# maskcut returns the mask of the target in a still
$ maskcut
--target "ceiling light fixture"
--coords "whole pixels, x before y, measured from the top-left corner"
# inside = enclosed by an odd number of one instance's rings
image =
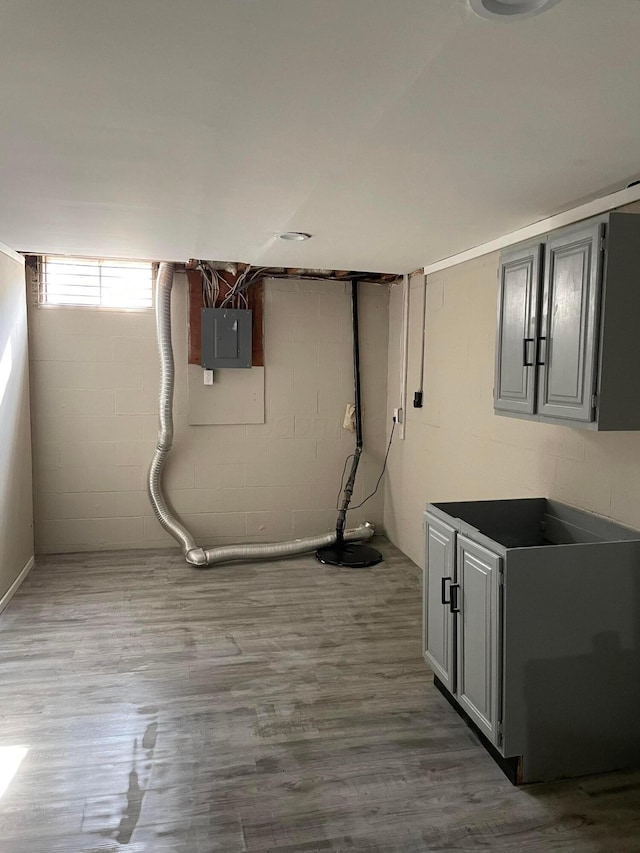
[[[561,0],[469,0],[471,8],[480,17],[493,20],[510,20],[533,16],[542,13],[557,4]]]
[[[286,241],[290,241],[299,242],[308,240],[312,237],[310,234],[302,232],[285,232],[278,234],[279,239]]]

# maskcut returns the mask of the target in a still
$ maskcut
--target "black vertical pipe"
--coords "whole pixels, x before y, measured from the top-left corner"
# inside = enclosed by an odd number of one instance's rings
[[[361,407],[360,363],[359,344],[358,288],[358,281],[352,281],[351,288],[353,347],[355,407],[356,446],[348,479],[344,488],[342,504],[339,511],[336,526],[337,546],[341,547],[344,537],[344,531],[346,524],[346,514],[352,497],[356,474],[363,446]]]

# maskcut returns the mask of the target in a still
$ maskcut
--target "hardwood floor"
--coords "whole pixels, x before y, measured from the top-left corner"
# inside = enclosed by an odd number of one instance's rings
[[[549,785],[514,789],[434,685],[420,654],[420,594],[417,568],[384,541],[385,563],[366,571],[340,570],[319,565],[310,555],[286,561],[193,570],[175,553],[137,551],[42,558],[0,620],[0,765],[22,747],[28,750],[0,802],[0,852],[5,853],[240,853],[309,853],[313,851],[387,853],[422,851],[569,851],[615,853],[640,850],[640,774],[623,773]]]

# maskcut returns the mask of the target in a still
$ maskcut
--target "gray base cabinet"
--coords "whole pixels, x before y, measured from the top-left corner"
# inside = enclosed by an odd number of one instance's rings
[[[597,516],[542,497],[534,499],[429,504],[425,516],[426,555],[423,590],[423,656],[455,706],[464,712],[504,759],[518,761],[517,781],[532,782],[640,766],[640,533]]]

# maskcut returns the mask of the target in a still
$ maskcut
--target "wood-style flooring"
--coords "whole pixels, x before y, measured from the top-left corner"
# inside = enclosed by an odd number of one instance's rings
[[[417,568],[384,541],[385,563],[369,570],[340,570],[319,565],[311,555],[285,561],[194,570],[176,553],[140,551],[42,557],[0,620],[0,768],[21,748],[28,750],[0,801],[0,852],[5,853],[286,853],[408,853],[427,851],[569,851],[615,853],[640,850],[640,774],[624,773],[541,786],[513,788],[470,730],[434,687],[420,650],[420,589]]]

